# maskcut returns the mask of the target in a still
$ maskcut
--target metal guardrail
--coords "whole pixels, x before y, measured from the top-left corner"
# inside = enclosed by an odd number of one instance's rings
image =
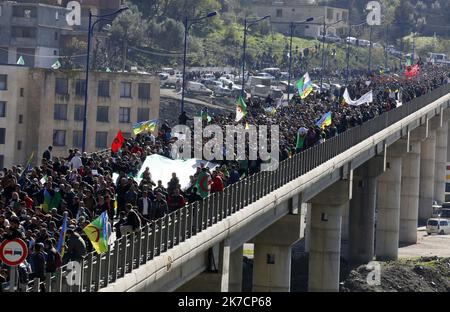
[[[326,141],[288,159],[280,162],[278,170],[271,172],[260,172],[229,186],[222,192],[213,194],[203,200],[184,207],[154,222],[143,227],[140,231],[124,236],[117,240],[107,253],[100,255],[91,253],[85,257],[81,264],[81,283],[77,286],[69,286],[68,279],[72,276],[66,266],[60,267],[53,276],[48,275],[45,285],[48,292],[94,292],[109,285],[156,257],[258,200],[277,189],[308,172],[396,122],[426,106],[450,92],[450,83],[393,110],[385,113],[359,126],[348,130]],[[39,291],[39,279],[29,284],[27,291]]]

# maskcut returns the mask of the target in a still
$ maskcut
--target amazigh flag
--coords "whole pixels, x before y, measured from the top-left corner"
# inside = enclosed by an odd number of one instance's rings
[[[108,251],[109,232],[108,229],[108,218],[107,211],[105,211],[96,219],[83,229],[87,236],[91,242],[93,247],[99,255]]]
[[[119,129],[118,133],[111,146],[111,149],[113,153],[117,153],[121,148],[125,140],[121,131]]]
[[[61,196],[60,192],[56,192],[55,190],[55,195],[53,196],[49,193],[47,189],[45,189],[44,192],[44,202],[42,206],[42,208],[45,213],[49,213],[50,210],[58,207],[61,201]]]
[[[332,121],[332,117],[331,112],[325,113],[322,117],[316,124],[319,128],[324,129],[326,127],[331,125]]]
[[[33,151],[30,156],[25,166],[24,170],[21,174],[21,176],[22,176],[27,173],[31,170],[31,163],[34,156],[34,151]]]
[[[25,62],[22,56],[20,56],[17,62],[17,65],[25,65]]]
[[[56,249],[60,254],[62,258],[64,255],[64,248],[66,236],[67,226],[68,219],[68,215],[65,211],[65,213],[61,229],[58,242]]]
[[[56,70],[60,68],[61,66],[61,62],[60,64],[59,60],[56,60],[56,61],[52,66],[51,65],[52,69]]]
[[[297,88],[301,99],[305,99],[313,90],[312,83],[311,81],[308,73],[306,73],[297,83]]]
[[[238,122],[247,115],[247,106],[242,96],[240,96],[237,101],[236,106],[236,122]]]
[[[136,135],[146,131],[149,132],[153,132],[155,131],[158,124],[158,120],[156,119],[154,120],[144,121],[133,125],[133,133]]]
[[[209,177],[207,173],[203,171],[199,174],[195,187],[196,186],[198,193],[202,198],[205,198],[209,196]]]
[[[297,134],[297,138],[296,147],[297,150],[301,150],[303,148],[307,133],[308,133],[308,129],[302,127],[298,130]]]

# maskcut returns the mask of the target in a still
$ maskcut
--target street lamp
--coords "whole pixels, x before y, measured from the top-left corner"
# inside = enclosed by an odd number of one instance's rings
[[[86,149],[87,124],[87,115],[88,93],[88,85],[89,75],[90,59],[91,39],[95,27],[99,22],[106,21],[112,21],[113,17],[129,9],[128,7],[124,7],[112,13],[104,15],[93,15],[91,11],[89,11],[89,22],[88,31],[87,54],[86,68],[85,81],[84,108],[83,131],[82,152],[84,153]],[[96,18],[96,22],[92,23],[92,18]]]
[[[292,61],[292,47],[293,37],[295,30],[296,26],[306,23],[312,22],[314,19],[315,18],[311,17],[301,22],[291,22],[290,25],[290,39],[289,58],[289,62],[288,81],[288,88],[287,86],[288,92],[288,103],[290,100],[290,89],[291,81]]]
[[[186,86],[186,67],[187,49],[188,33],[191,26],[205,19],[213,17],[217,15],[216,11],[209,13],[205,16],[198,18],[190,19],[186,16],[184,20],[184,27],[185,31],[184,36],[184,46],[183,67],[183,71],[182,90],[181,111],[182,114],[184,111],[185,88]]]
[[[352,27],[358,27],[367,24],[367,22],[363,22],[363,23],[351,25],[349,25],[349,29],[347,41],[347,52],[346,61],[347,65],[346,74],[346,84],[348,84],[349,80],[350,54],[350,40]]]
[[[323,43],[322,48],[322,61],[321,78],[321,82],[320,89],[322,93],[323,87],[323,80],[325,61],[325,36],[326,38],[327,29],[343,21],[342,19],[335,22],[327,26],[326,24],[326,20],[324,17],[323,30],[323,34],[322,39]]]
[[[243,50],[242,69],[242,87],[241,94],[242,98],[244,98],[245,92],[245,68],[246,48],[246,42],[247,32],[250,27],[251,26],[261,21],[271,17],[270,15],[265,16],[265,17],[254,20],[248,20],[246,17],[244,20],[244,35]]]

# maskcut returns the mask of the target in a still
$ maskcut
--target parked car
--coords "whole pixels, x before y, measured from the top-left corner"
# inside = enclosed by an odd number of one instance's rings
[[[329,34],[324,37],[325,41],[325,42],[332,43],[338,43],[342,41],[343,40],[339,37],[333,34]],[[322,42],[323,38],[323,37],[321,37],[320,39]]]
[[[356,45],[358,39],[354,37],[347,37],[345,40],[346,43],[350,43],[351,44]]]
[[[427,223],[426,230],[428,235],[435,234],[445,235],[450,233],[450,227],[449,220],[445,219],[436,218],[432,218],[427,221]]]
[[[279,85],[280,90],[281,90],[286,93],[287,93],[288,89],[288,82],[286,81],[281,81]],[[295,85],[291,82],[290,86],[290,90],[289,88],[291,94],[295,93],[296,90],[297,92]]]
[[[359,46],[368,47],[370,46],[370,41],[368,40],[360,39],[359,38],[358,43]]]
[[[255,76],[258,77],[267,78],[271,80],[275,80],[276,78],[272,75],[271,74],[262,72],[263,73],[259,73]]]
[[[190,80],[187,84],[186,89],[187,93],[205,95],[209,95],[209,96],[213,95],[213,91],[209,89],[204,85],[200,83],[196,82],[191,82]]]

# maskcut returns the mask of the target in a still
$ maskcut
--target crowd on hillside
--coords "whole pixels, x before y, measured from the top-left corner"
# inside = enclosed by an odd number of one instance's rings
[[[237,182],[244,176],[259,171],[260,161],[221,162],[214,170],[200,165],[190,178],[192,184],[186,189],[181,189],[177,172],[173,173],[171,181],[166,185],[152,177],[152,167],[145,171],[139,184],[134,179],[147,156],[157,154],[170,157],[174,140],[169,123],[162,121],[157,135],[145,133],[126,140],[118,154],[104,153],[82,154],[76,149],[70,149],[65,157],[54,157],[51,145],[43,154],[39,165],[34,167],[15,166],[3,170],[0,180],[0,242],[6,239],[22,238],[27,244],[30,252],[27,260],[19,268],[19,278],[22,284],[35,277],[44,279],[46,273],[54,273],[59,266],[72,260],[79,260],[94,249],[82,229],[103,212],[107,212],[117,238],[126,233],[139,230],[143,224],[151,222],[188,204],[202,199],[195,183],[202,171],[207,174],[211,192],[220,192],[227,186]],[[265,125],[278,124],[280,128],[280,161],[291,155],[345,131],[396,107],[396,101],[392,96],[393,90],[401,90],[403,104],[449,82],[449,72],[439,68],[424,69],[419,78],[408,80],[393,76],[381,76],[363,77],[349,88],[352,98],[357,98],[370,90],[374,91],[374,103],[357,107],[344,106],[341,102],[342,90],[324,93],[313,93],[303,101],[296,94],[289,105],[279,107],[272,113],[267,113],[267,106],[276,106],[270,98],[265,101],[248,100],[248,115],[241,120],[241,124]],[[61,226],[67,214],[69,222],[64,252],[57,250]],[[235,124],[235,114],[212,116],[211,123],[222,125]],[[328,111],[332,111],[332,125],[324,129],[317,127],[314,123]],[[307,138],[301,150],[296,149],[296,138],[299,127],[307,128]],[[8,267],[0,265],[0,285],[9,279]],[[113,182],[113,173],[119,173],[117,180]]]

